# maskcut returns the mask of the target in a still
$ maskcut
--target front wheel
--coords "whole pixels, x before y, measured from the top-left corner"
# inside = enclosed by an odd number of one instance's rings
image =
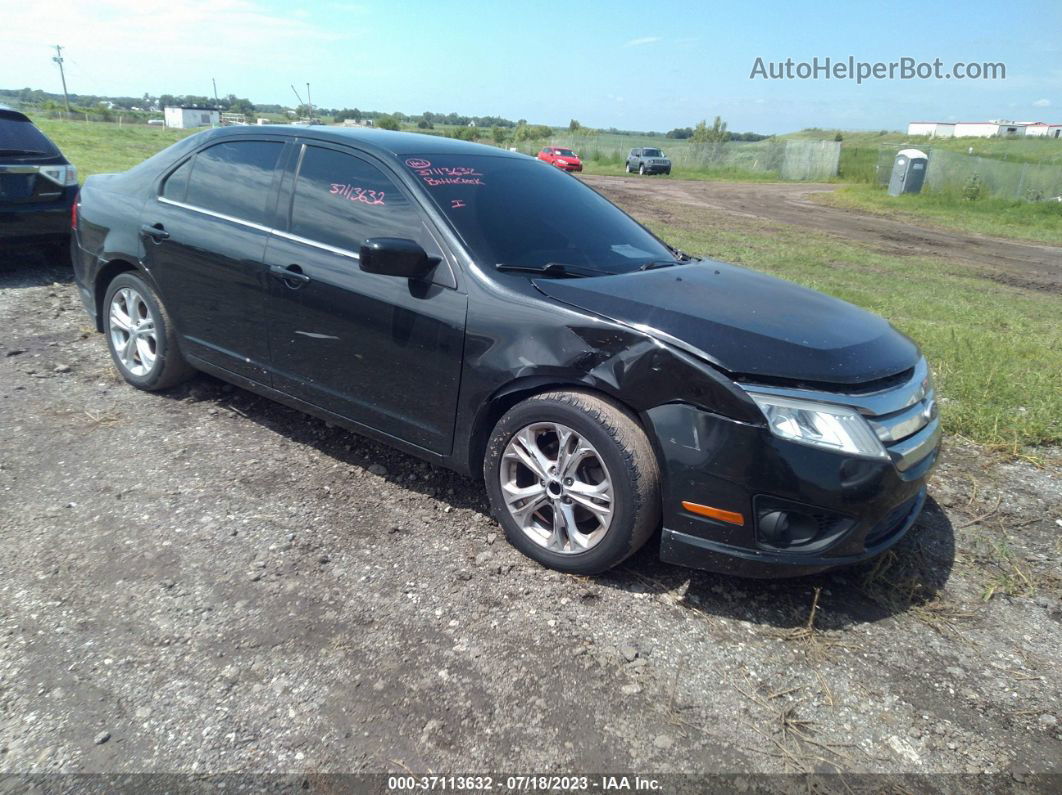
[[[492,433],[484,463],[484,474],[492,510],[513,546],[542,565],[569,573],[597,574],[619,564],[641,547],[660,524],[659,469],[647,437],[634,416],[614,402],[596,394],[572,391],[543,393],[518,404],[502,417]]]
[[[122,377],[135,387],[150,391],[166,389],[188,378],[194,371],[184,360],[178,348],[175,330],[169,316],[155,292],[145,280],[131,272],[118,274],[107,288],[104,304],[108,346],[114,362]]]
[[[638,170],[639,175],[645,176],[646,172],[645,166],[644,164],[640,164]]]

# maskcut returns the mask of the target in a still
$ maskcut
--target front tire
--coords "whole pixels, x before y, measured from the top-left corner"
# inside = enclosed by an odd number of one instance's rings
[[[639,175],[644,176],[646,173],[645,165],[644,164],[640,164],[638,170]]]
[[[637,551],[660,525],[660,479],[658,463],[646,436],[635,417],[624,408],[603,396],[579,390],[539,394],[515,406],[499,420],[489,441],[484,463],[484,475],[493,514],[503,527],[510,543],[524,554],[547,567],[574,574],[597,574],[618,564]]]
[[[107,289],[103,306],[106,314],[105,327],[108,345],[115,366],[126,381],[137,388],[152,391],[167,389],[190,377],[194,371],[182,357],[177,344],[176,333],[169,315],[152,287],[138,275],[127,271],[114,278]]]

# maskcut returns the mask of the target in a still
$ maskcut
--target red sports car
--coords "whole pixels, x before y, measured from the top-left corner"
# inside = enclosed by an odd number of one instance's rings
[[[561,147],[545,147],[538,153],[537,158],[553,165],[562,170],[569,172],[577,171],[581,172],[583,167],[579,156],[570,149]]]

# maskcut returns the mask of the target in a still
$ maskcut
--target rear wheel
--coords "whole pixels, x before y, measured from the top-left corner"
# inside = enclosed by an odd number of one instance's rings
[[[625,164],[625,172],[629,174],[633,172],[632,171],[629,160]]]
[[[194,371],[184,360],[177,346],[176,333],[169,316],[153,289],[139,276],[132,273],[122,273],[113,279],[106,292],[104,310],[107,314],[105,325],[108,344],[114,363],[124,379],[137,388],[151,391],[169,388],[188,378]]]
[[[490,440],[484,464],[484,475],[493,512],[505,530],[508,540],[521,552],[546,566],[570,573],[595,574],[617,565],[642,546],[658,526],[660,521],[659,474],[656,458],[637,420],[624,408],[601,396],[584,392],[552,392],[530,398],[509,411],[497,424]]]

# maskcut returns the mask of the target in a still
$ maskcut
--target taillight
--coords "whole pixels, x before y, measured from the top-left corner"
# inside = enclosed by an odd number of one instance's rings
[[[78,208],[80,197],[79,191],[75,196],[71,212],[71,229],[76,231],[78,224]]]
[[[65,187],[79,184],[78,183],[76,166],[68,165],[58,165],[56,166],[46,165],[38,167],[38,172],[42,175],[56,184]]]

